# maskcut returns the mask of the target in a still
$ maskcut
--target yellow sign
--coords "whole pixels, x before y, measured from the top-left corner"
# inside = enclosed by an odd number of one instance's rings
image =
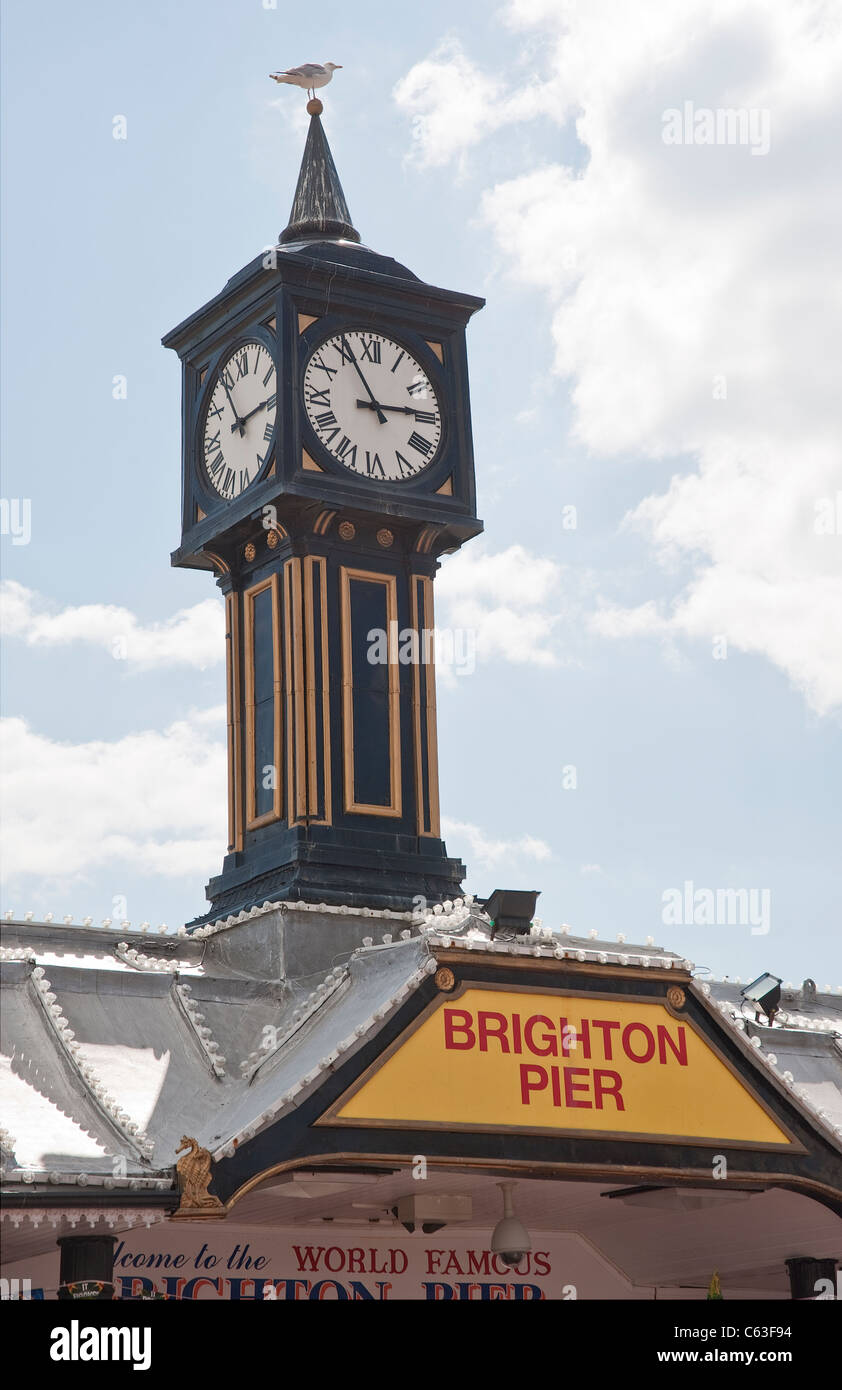
[[[740,1142],[754,1146],[792,1147],[792,1142],[738,1077],[689,1023],[675,1018],[661,1003],[469,988],[457,998],[444,999],[342,1098],[325,1122],[342,1124],[520,1130],[688,1140],[706,1143]]]

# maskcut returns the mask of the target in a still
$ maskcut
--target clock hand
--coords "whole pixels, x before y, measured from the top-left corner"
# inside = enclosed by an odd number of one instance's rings
[[[268,399],[261,402],[238,421],[231,425],[232,433],[238,426],[238,424],[243,425],[254,415],[269,405],[269,397]]]
[[[365,378],[359,365],[343,335],[342,340],[345,351],[348,355],[364,386],[370,399],[371,404],[370,408],[377,410],[379,422],[383,424],[387,422],[382,410]]]
[[[392,406],[379,403],[372,404],[372,403],[358,399],[356,403],[358,408],[379,409],[385,411],[389,411],[415,415],[419,413],[417,409],[413,407],[403,406]]]
[[[235,417],[235,422],[232,427],[232,431],[239,426],[241,437],[244,433],[244,425],[237,413],[230,390],[223,376],[220,377]]]

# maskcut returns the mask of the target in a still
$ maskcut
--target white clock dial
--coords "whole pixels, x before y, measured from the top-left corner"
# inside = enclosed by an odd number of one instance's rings
[[[333,336],[312,351],[304,375],[304,402],[309,421],[318,439],[329,453],[351,471],[373,481],[399,481],[412,478],[431,465],[438,454],[442,433],[441,408],[428,376],[408,350],[382,334],[360,330],[351,330]]]
[[[238,346],[219,370],[206,411],[202,445],[204,465],[210,484],[219,495],[229,500],[237,497],[256,479],[267,457],[274,431],[276,412],[276,372],[272,356],[265,344],[255,341],[247,341]]]

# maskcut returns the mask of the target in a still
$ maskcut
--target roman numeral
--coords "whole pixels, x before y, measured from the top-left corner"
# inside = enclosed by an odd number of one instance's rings
[[[429,455],[433,447],[432,443],[415,431],[409,437],[408,444],[426,457]]]
[[[264,441],[269,442],[272,437],[274,429],[274,422],[271,421],[266,424],[264,432]]]
[[[240,469],[240,486],[239,490],[241,491],[250,484],[251,478],[248,469]]]
[[[339,343],[334,343],[333,345],[339,353],[343,364],[354,364],[355,358],[352,350],[346,341],[343,334],[340,338]]]
[[[319,359],[313,358],[312,361],[312,365],[317,368],[324,371],[331,380],[337,373],[338,369],[330,367]]]
[[[212,461],[208,462],[208,472],[211,478],[215,480],[220,473],[225,463],[223,455],[221,451]]]
[[[270,380],[274,375],[274,366],[270,366],[270,368],[262,379],[262,383],[264,387],[267,385]]]
[[[208,411],[208,415],[217,419],[221,417],[224,409],[224,402],[218,406],[214,404],[212,399]]]
[[[355,467],[357,450],[357,446],[352,444],[348,437],[343,435],[335,451],[340,460],[351,467]]]
[[[416,410],[414,413],[416,422],[421,423],[425,423],[436,424],[436,413]]]
[[[220,440],[220,433],[218,430],[215,435],[209,440],[205,438],[205,455],[207,459],[213,452],[221,449]]]
[[[406,389],[411,397],[427,399],[428,393],[428,383],[426,378],[415,377]]]
[[[316,423],[319,429],[323,430],[338,423],[333,410],[327,410],[316,417]]]
[[[274,410],[276,406],[276,394],[274,394],[266,400],[266,404],[268,410]]]
[[[400,351],[391,369],[392,373],[394,373],[400,363],[406,355],[404,351]]]
[[[362,350],[362,360],[367,360],[379,365],[381,359],[381,343],[372,338],[367,341],[361,334],[360,339]]]
[[[396,449],[396,458],[401,472],[401,476],[412,476],[415,471],[415,466],[398,451]]]
[[[234,470],[230,468],[227,468],[225,478],[221,486],[221,491],[223,495],[228,493],[229,488],[233,496]]]
[[[379,476],[385,479],[385,471],[381,460],[379,454],[375,453],[372,458],[370,452],[366,449],[366,471],[369,476],[376,476],[379,470]]]
[[[227,387],[229,391],[234,384],[234,380],[230,370],[226,370],[221,375],[221,380]]]
[[[248,363],[248,357],[247,352],[244,352],[241,357],[236,359],[237,373],[238,371],[237,380],[238,380],[247,375],[249,370]]]
[[[312,387],[309,392],[308,401],[310,405],[320,404],[326,407],[330,406],[329,388],[325,388],[321,390],[316,390]]]

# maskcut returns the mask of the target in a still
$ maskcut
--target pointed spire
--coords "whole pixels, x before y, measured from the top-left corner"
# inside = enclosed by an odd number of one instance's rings
[[[280,235],[280,243],[307,239],[318,240],[339,238],[359,243],[361,239],[351,221],[351,217],[329,146],[320,122],[321,101],[315,100],[308,103],[308,110],[312,110],[310,125],[288,225]]]

